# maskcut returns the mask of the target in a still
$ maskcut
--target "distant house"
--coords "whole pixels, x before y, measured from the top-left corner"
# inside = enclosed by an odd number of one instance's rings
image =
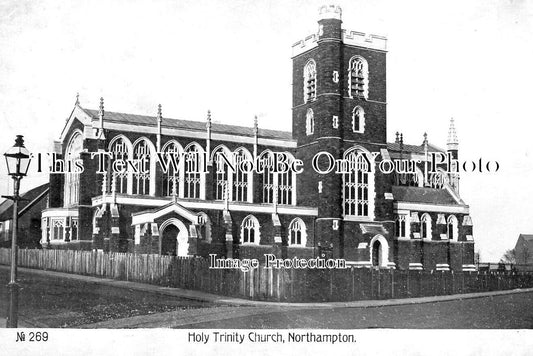
[[[41,212],[46,208],[49,189],[49,184],[45,183],[28,191],[21,195],[21,199],[18,206],[18,233],[17,238],[18,246],[22,248],[40,248],[41,230]],[[13,208],[13,201],[6,199],[0,205],[0,247],[11,247]]]
[[[515,246],[514,251],[515,249],[516,263],[519,264],[533,264],[533,234],[520,234]]]

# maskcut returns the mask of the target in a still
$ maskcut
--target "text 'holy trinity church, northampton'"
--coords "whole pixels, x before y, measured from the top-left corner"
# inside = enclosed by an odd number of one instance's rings
[[[207,256],[212,253],[222,257],[263,259],[264,254],[272,253],[281,258],[325,256],[344,259],[352,266],[423,270],[474,270],[474,245],[469,207],[459,196],[459,174],[439,169],[431,172],[432,153],[441,152],[458,159],[458,143],[453,120],[450,125],[446,151],[429,143],[425,134],[420,145],[403,144],[403,136],[397,134],[394,142],[387,144],[386,75],[386,37],[342,29],[341,10],[338,6],[324,6],[319,9],[318,31],[293,45],[293,97],[292,132],[260,129],[255,119],[253,128],[213,123],[209,112],[205,122],[172,119],[163,116],[161,107],[151,116],[105,111],[102,98],[98,110],[83,108],[78,99],[54,149],[60,159],[82,160],[83,173],[50,174],[49,206],[42,212],[42,248],[96,250],[187,256]],[[352,162],[347,172],[323,174],[311,168],[316,155]],[[377,168],[382,160],[418,160],[413,172],[384,172]],[[280,172],[273,169],[274,155],[281,151],[287,162],[301,160],[305,169],[300,174],[293,171]],[[179,164],[165,169],[157,162],[158,154],[183,154]],[[268,162],[261,172],[244,170],[238,163],[246,160]],[[132,160],[140,163],[140,169],[114,170],[113,160]],[[111,152],[102,172],[93,154],[99,152]],[[370,163],[361,152],[376,157]]]

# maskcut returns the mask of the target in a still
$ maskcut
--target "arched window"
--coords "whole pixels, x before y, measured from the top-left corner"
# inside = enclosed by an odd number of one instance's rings
[[[292,220],[289,226],[288,241],[289,246],[306,246],[306,237],[307,237],[305,224],[300,218],[296,218]]]
[[[296,190],[296,175],[293,171],[289,170],[286,172],[273,173],[273,153],[269,151],[265,151],[260,156],[260,162],[264,165],[262,177],[263,181],[263,203],[274,203],[274,196],[277,196],[276,204],[294,205],[296,200],[295,198]],[[281,156],[280,160],[285,159],[289,164],[295,159],[292,155],[286,152],[283,152],[284,158]]]
[[[395,224],[396,230],[396,237],[406,237],[406,215],[401,214],[396,217],[396,222],[395,220],[396,226]]]
[[[226,157],[231,163],[232,156],[229,150],[224,146],[218,146],[213,152],[214,172],[215,178],[213,181],[213,186],[216,200],[225,200],[225,193],[226,189],[229,189],[229,166],[226,161],[223,157]],[[228,200],[230,196],[228,191]]]
[[[316,80],[317,76],[316,69],[316,65],[315,61],[311,59],[307,63],[304,68],[304,102],[312,101],[316,99]]]
[[[186,149],[184,157],[185,168],[184,169],[184,198],[193,198],[197,199],[201,198],[202,178],[202,155],[199,146],[196,144],[192,144]]]
[[[312,135],[314,132],[314,114],[312,109],[308,109],[306,115],[306,134],[308,135]]]
[[[150,148],[149,143],[146,139],[141,139],[134,145],[133,154],[133,159],[135,163],[137,171],[133,173],[133,181],[132,192],[133,194],[146,195],[150,194],[150,187],[151,179],[153,174],[151,164],[152,157]]]
[[[203,212],[199,212],[198,215],[199,230],[199,234],[198,238],[207,242],[211,242],[211,222],[207,214]]]
[[[233,161],[235,170],[232,175],[232,200],[237,201],[244,202],[251,201],[252,195],[251,188],[252,176],[251,169],[247,172],[243,171],[241,164],[244,161],[252,162],[252,157],[250,153],[242,148],[235,151],[233,157]]]
[[[168,163],[167,168],[167,172],[162,174],[162,196],[170,196],[174,194],[179,195],[179,185],[180,179],[179,175],[180,171],[180,166],[183,160],[181,159],[180,154],[182,150],[181,146],[175,141],[169,141],[163,148],[163,152],[164,158]]]
[[[257,219],[252,215],[248,215],[243,221],[241,225],[241,236],[242,240],[241,240],[243,244],[259,244],[259,223]]]
[[[349,65],[348,82],[349,90],[349,94],[351,98],[359,97],[368,98],[368,65],[367,61],[363,58],[359,56],[355,56],[350,59]]]
[[[432,235],[432,222],[431,217],[429,214],[425,213],[422,215],[421,222],[421,238],[426,239],[431,239]]]
[[[357,106],[353,109],[352,116],[352,128],[353,132],[362,133],[364,132],[365,122],[365,114],[363,108],[359,106]]]
[[[112,141],[110,145],[110,150],[113,154],[113,160],[122,160],[125,162],[131,157],[130,150],[131,144],[126,138],[122,137],[118,137]],[[112,173],[114,178],[115,184],[115,189],[116,193],[124,194],[128,194],[128,171],[125,166],[121,171]]]
[[[445,188],[444,187],[449,181],[448,175],[443,171],[439,169],[437,172],[431,174],[429,178],[430,184],[432,188],[441,189]]]
[[[450,215],[447,220],[447,236],[449,240],[453,240],[457,241],[458,239],[458,222],[457,218],[453,215]]]
[[[274,183],[274,174],[272,173],[272,169],[273,161],[272,152],[268,151],[264,151],[260,156],[260,161],[262,165],[263,170],[262,179],[263,187],[262,191],[263,199],[263,203],[273,203],[275,181]]]
[[[422,171],[417,167],[415,167],[415,173],[407,172],[409,173],[394,173],[395,185],[402,186],[406,186],[423,187],[424,183],[424,177]],[[404,172],[409,168],[403,165],[403,163],[408,164],[406,160],[402,160],[402,170],[405,168]]]
[[[69,172],[65,174],[64,195],[64,206],[68,207],[79,203],[79,194],[80,174],[73,172]],[[83,138],[80,132],[76,131],[72,136],[68,144],[67,148],[65,152],[65,158],[72,162],[75,160],[80,158],[80,153],[83,149]],[[71,165],[74,167],[74,164]]]
[[[344,188],[343,192],[344,208],[344,215],[348,217],[372,217],[373,213],[373,173],[370,166],[373,162],[370,154],[357,148],[353,148],[345,153],[344,158],[348,163],[348,172],[343,174]]]
[[[78,240],[79,235],[78,232],[79,231],[78,226],[78,218],[72,218],[71,222],[70,233],[70,240]]]
[[[287,170],[287,172],[281,173],[283,172],[277,173],[277,179],[275,183],[277,187],[278,204],[284,204],[289,205],[294,203],[293,195],[295,191],[295,187],[294,186],[296,181],[295,177],[295,173],[291,170]],[[284,152],[288,164],[291,164],[294,160],[294,158],[291,154]]]

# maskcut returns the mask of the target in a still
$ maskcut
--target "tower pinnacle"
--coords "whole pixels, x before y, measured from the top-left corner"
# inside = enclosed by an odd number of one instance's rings
[[[324,5],[319,8],[319,19],[333,19],[342,20],[342,10],[340,6],[336,5]]]
[[[459,144],[453,117],[452,117],[450,121],[450,124],[448,134],[447,146],[448,150],[457,150]]]

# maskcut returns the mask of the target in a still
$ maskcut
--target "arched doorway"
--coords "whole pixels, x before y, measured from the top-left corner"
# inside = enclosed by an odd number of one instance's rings
[[[176,256],[177,252],[177,237],[179,233],[179,229],[174,225],[170,225],[165,228],[162,234],[161,243],[161,255],[167,255]]]
[[[380,266],[380,262],[381,244],[379,241],[377,241],[373,244],[372,251],[372,266],[378,267]]]
[[[375,235],[371,240],[369,245],[370,251],[370,263],[376,267],[387,268],[389,264],[388,256],[389,254],[389,246],[387,240],[381,235]]]
[[[161,248],[160,250],[162,255],[168,255],[168,254],[176,256],[189,256],[189,235],[188,230],[184,223],[178,219],[174,218],[168,220],[161,224],[160,231],[161,229]]]

